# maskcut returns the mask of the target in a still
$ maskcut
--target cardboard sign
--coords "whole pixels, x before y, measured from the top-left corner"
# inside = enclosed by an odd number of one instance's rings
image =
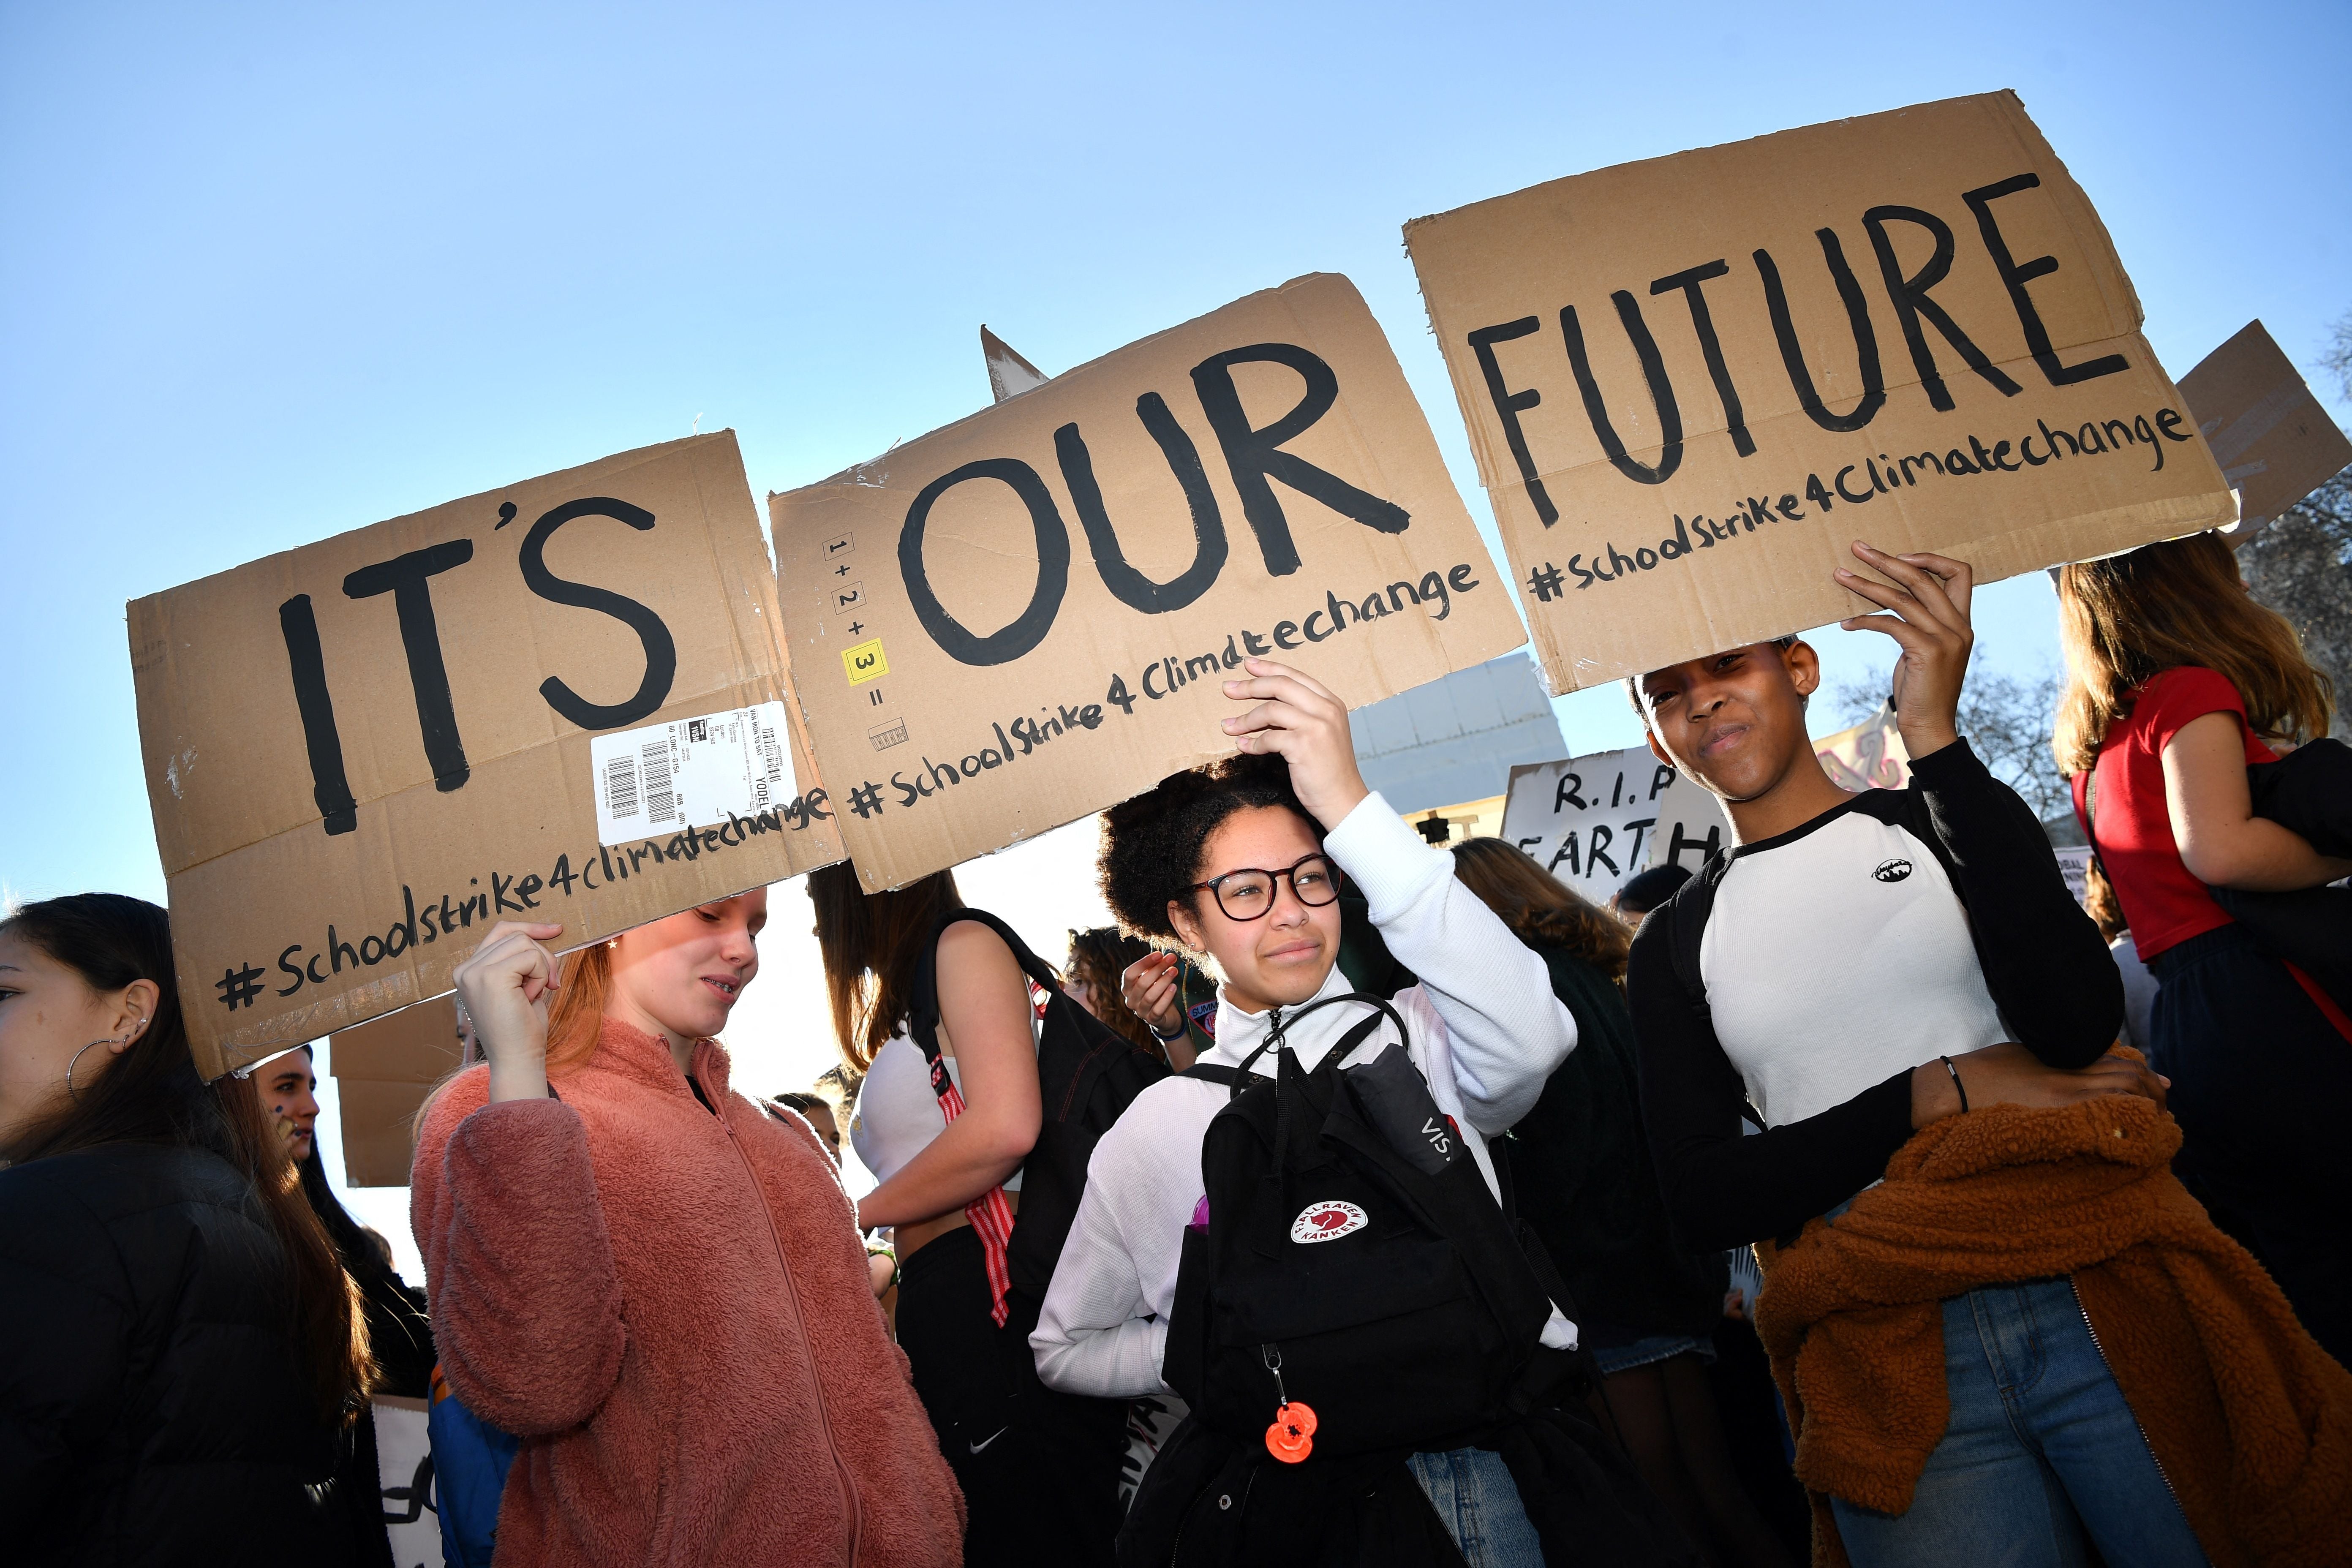
[[[1893,552],[1936,550],[1972,563],[1979,583],[2224,524],[2236,515],[2214,461],[2140,331],[2141,310],[2096,213],[2010,92],[1919,106],[1579,175],[1408,224],[1404,233],[1549,679],[1563,691],[1870,610],[1831,579],[1857,536]]]
[[[1644,746],[1517,767],[1510,772],[1500,837],[1526,851],[1563,884],[1594,903],[1605,905],[1629,878],[1653,865],[1680,862],[1695,870],[1706,856],[1728,841],[1726,821],[1715,797],[1695,784],[1682,783],[1675,768],[1660,763]]]
[[[462,1055],[454,992],[331,1035],[327,1059],[337,1084],[347,1184],[353,1186],[405,1186],[410,1184],[415,1115],[434,1086],[460,1068]]]
[[[2257,319],[2214,351],[2180,380],[2179,390],[2230,485],[2240,489],[2241,527],[2231,534],[2232,544],[2241,544],[2352,461],[2352,445]]]
[[[1856,792],[1874,788],[1899,790],[1906,786],[1909,777],[1908,757],[1890,705],[1883,705],[1879,712],[1857,726],[1815,740],[1813,748],[1828,777],[1841,789]]]
[[[1731,847],[1732,837],[1729,820],[1719,800],[1695,779],[1678,773],[1655,805],[1657,821],[1650,834],[1646,868],[1676,864],[1696,873],[1708,857]]]
[[[792,665],[847,850],[868,890],[892,887],[1049,830],[1232,749],[1218,722],[1239,709],[1220,688],[1250,654],[1294,663],[1360,706],[1508,651],[1525,637],[1384,336],[1347,279],[1316,274],[1257,294],[1071,371],[834,479],[770,499]]]
[[[773,581],[731,432],[647,448],[371,526],[131,603],[128,621],[149,794],[169,888],[181,995],[198,1066],[208,1078],[447,990],[452,970],[501,918],[560,921],[565,948],[839,858],[827,801],[793,741]],[[699,725],[708,748],[734,734],[731,797],[707,787],[724,769],[700,767],[697,793],[678,789],[675,750]],[[591,754],[596,736],[630,735],[626,773]],[[641,841],[615,843],[598,824],[625,807]]]

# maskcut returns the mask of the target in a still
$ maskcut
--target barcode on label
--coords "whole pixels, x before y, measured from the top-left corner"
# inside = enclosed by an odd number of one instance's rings
[[[625,756],[613,758],[606,767],[606,791],[609,815],[615,818],[635,816],[640,809],[638,778],[634,758]]]
[[[667,823],[675,814],[675,800],[671,779],[671,761],[667,741],[646,745],[641,752],[648,823]]]
[[[644,746],[635,755],[625,754],[611,758],[604,770],[609,816],[617,819],[637,816],[642,809],[649,826],[666,824],[677,815],[670,753],[666,741]]]
[[[783,778],[785,766],[777,735],[773,730],[762,729],[758,732],[763,761],[770,779]]]

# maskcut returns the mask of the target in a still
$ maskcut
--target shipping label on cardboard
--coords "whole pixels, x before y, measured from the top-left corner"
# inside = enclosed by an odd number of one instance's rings
[[[1692,869],[1728,840],[1721,807],[1702,787],[1683,783],[1675,768],[1659,762],[1646,747],[1636,747],[1517,767],[1510,771],[1501,835],[1570,889],[1596,904],[1606,904],[1629,878],[1654,864],[1684,863]]]
[[[181,994],[199,1066],[208,1077],[448,990],[451,972],[499,919],[560,922],[562,949],[840,858],[830,805],[804,754],[779,779],[772,739],[751,742],[769,800],[760,810],[734,808],[739,795],[619,840],[605,836],[596,737],[766,714],[769,737],[789,695],[773,578],[731,432],[647,448],[367,527],[132,603],[128,616],[150,798],[169,885]],[[738,771],[754,761],[738,735]]]
[[[2095,211],[2010,92],[1927,104],[1578,175],[1408,224],[1404,232],[1549,681],[1559,692],[1872,610],[1831,579],[1857,537],[1895,552],[1935,550],[1970,562],[1980,583],[2231,522],[2233,506],[2212,458],[2140,331],[2140,307]]]
[[[2352,440],[2337,426],[2258,319],[2240,331],[2180,379],[2179,391],[2230,485],[2240,489],[2241,526],[2230,534],[2232,544],[2241,544],[2352,462]]]
[[[1358,707],[1507,652],[1525,637],[1384,336],[1348,279],[1318,274],[1260,293],[1088,363],[829,480],[769,500],[792,659],[813,743],[836,803],[843,838],[867,889],[893,887],[1045,831],[1146,789],[1170,773],[1232,752],[1219,721],[1244,710],[1220,689],[1254,655],[1296,665]]]
[[[796,795],[786,755],[790,730],[784,705],[779,701],[595,737],[591,744],[592,779],[596,797],[599,842],[610,847],[686,827],[714,827],[732,817],[753,818]]]

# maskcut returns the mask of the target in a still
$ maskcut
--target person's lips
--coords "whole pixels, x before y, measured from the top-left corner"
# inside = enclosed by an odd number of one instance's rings
[[[1320,943],[1307,940],[1294,940],[1276,946],[1262,953],[1262,961],[1270,963],[1297,962],[1320,952]]]
[[[1715,728],[1698,748],[1701,757],[1713,758],[1738,747],[1749,734],[1750,726],[1744,724],[1727,724]]]
[[[719,975],[705,975],[699,978],[703,984],[730,1005],[740,994],[740,983],[734,976]]]

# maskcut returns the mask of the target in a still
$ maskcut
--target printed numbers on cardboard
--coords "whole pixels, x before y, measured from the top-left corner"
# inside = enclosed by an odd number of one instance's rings
[[[881,640],[877,637],[844,650],[841,655],[849,684],[856,685],[888,674],[888,667]]]

